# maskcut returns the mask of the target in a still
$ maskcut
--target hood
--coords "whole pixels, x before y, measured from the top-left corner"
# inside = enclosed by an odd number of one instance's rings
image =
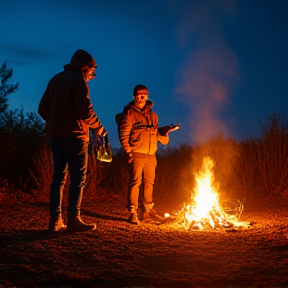
[[[87,66],[93,66],[97,67],[95,59],[87,52],[81,49],[78,49],[73,55],[70,61],[70,63],[65,65],[64,67],[65,69],[70,68],[82,71],[83,68]]]

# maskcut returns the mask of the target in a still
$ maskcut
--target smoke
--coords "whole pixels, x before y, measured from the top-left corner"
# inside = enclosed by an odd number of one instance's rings
[[[177,38],[179,47],[185,56],[179,72],[178,73],[177,85],[175,90],[180,100],[188,107],[190,114],[190,138],[197,142],[202,142],[210,139],[214,136],[220,133],[225,136],[229,136],[229,125],[232,120],[228,116],[229,102],[233,91],[237,86],[239,80],[238,69],[238,61],[236,56],[223,39],[220,22],[232,16],[235,10],[235,1],[225,1],[207,0],[205,1],[196,1],[184,2],[185,6],[174,7],[174,11],[179,14],[181,20],[175,31]]]

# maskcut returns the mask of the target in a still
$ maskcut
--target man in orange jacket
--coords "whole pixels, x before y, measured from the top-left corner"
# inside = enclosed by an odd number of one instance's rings
[[[68,203],[68,216],[67,231],[74,232],[88,231],[96,229],[96,224],[85,224],[81,219],[80,214],[80,210],[87,169],[88,159],[89,128],[97,129],[99,135],[104,135],[106,132],[100,121],[96,115],[93,109],[89,94],[89,88],[87,82],[96,76],[95,70],[97,67],[94,58],[86,51],[79,49],[74,54],[71,59],[70,63],[64,66],[64,71],[57,74],[50,80],[39,104],[38,111],[41,117],[45,120],[47,136],[50,140],[51,149],[53,154],[54,173],[50,191],[50,214],[49,231],[60,231],[66,228],[63,221],[62,212],[62,205],[63,191],[69,170],[71,183],[69,188]]]
[[[129,157],[129,172],[128,203],[127,207],[130,214],[128,221],[133,224],[138,224],[138,216],[137,214],[138,208],[139,188],[142,182],[142,173],[143,175],[143,187],[144,191],[143,200],[143,204],[145,211],[143,215],[143,221],[157,216],[156,212],[153,208],[154,204],[153,199],[153,188],[155,176],[155,172],[157,163],[156,154],[158,141],[164,145],[167,145],[169,141],[168,132],[164,135],[161,135],[158,131],[158,117],[156,113],[152,111],[153,101],[148,99],[148,89],[143,85],[137,85],[134,89],[133,94],[134,100],[128,103],[123,110],[123,119],[119,126],[119,139],[122,147]]]

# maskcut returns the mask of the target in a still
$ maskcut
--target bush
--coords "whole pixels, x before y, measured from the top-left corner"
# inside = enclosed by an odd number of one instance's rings
[[[251,186],[265,188],[261,190],[268,196],[269,194],[281,196],[287,195],[288,183],[288,126],[284,115],[277,115],[274,113],[268,117],[268,125],[266,127],[260,123],[263,134],[259,137],[250,138],[250,139],[242,142],[243,150],[243,167],[247,170],[243,169],[243,173],[244,177]]]
[[[155,197],[158,194],[165,194],[165,197],[171,198],[175,198],[179,199],[179,202],[185,202],[189,198],[191,194],[191,190],[193,186],[192,175],[192,164],[193,148],[186,145],[180,145],[180,147],[172,149],[167,149],[161,154],[157,155],[157,162],[155,183],[154,185]]]
[[[195,184],[194,174],[200,171],[203,158],[209,156],[215,163],[214,169],[215,185],[219,185],[219,191],[221,199],[246,197],[248,193],[255,193],[260,190],[265,196],[272,195],[283,196],[288,195],[288,127],[285,116],[273,113],[268,119],[268,125],[260,124],[263,134],[259,137],[248,138],[238,142],[232,139],[224,139],[221,134],[201,145],[188,146],[181,144],[179,148],[167,149],[157,155],[157,164],[154,188],[154,194],[156,198],[182,202],[188,201],[192,195]],[[53,172],[53,165],[52,155],[48,142],[43,133],[43,128],[33,114],[26,118],[23,113],[14,111],[6,114],[5,126],[0,126],[0,167],[2,184],[1,195],[18,201],[27,197],[48,198]],[[100,162],[90,155],[88,165],[85,192],[93,195],[98,188],[107,193],[126,195],[128,187],[128,163],[126,155],[119,150],[115,154],[111,163]],[[0,116],[0,124],[4,121]],[[20,193],[24,194],[22,199]]]
[[[31,194],[15,188],[14,184],[9,182],[8,179],[2,178],[0,180],[0,205],[2,205],[6,207],[10,207],[15,205],[20,202],[31,201],[32,197],[33,198]]]
[[[88,163],[86,180],[85,185],[85,192],[86,196],[87,194],[93,196],[97,191],[98,187],[103,179],[103,163],[97,160],[93,153],[89,157]]]
[[[100,184],[101,187],[108,190],[113,194],[127,194],[129,174],[128,171],[128,159],[126,155],[127,154],[122,153],[122,151],[117,151],[113,157],[113,159],[111,163],[102,163],[103,167],[103,179],[101,183]]]
[[[50,147],[46,144],[39,148],[39,149],[36,155],[32,157],[33,165],[33,169],[30,169],[30,174],[33,180],[35,185],[33,190],[32,190],[34,195],[39,199],[43,199],[47,201],[48,201],[50,189],[51,184],[53,175],[53,162],[52,153]]]
[[[29,185],[30,175],[29,169],[33,164],[32,158],[37,152],[39,148],[46,140],[44,137],[44,125],[37,114],[33,113],[28,113],[24,115],[23,110],[18,111],[16,108],[16,110],[3,113],[0,114],[0,157],[1,159],[0,164],[1,174],[7,179],[15,185],[16,189],[19,189],[27,191],[33,188]]]

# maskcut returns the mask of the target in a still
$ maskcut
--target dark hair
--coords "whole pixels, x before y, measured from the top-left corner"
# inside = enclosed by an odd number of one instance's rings
[[[148,92],[148,90],[146,86],[139,84],[138,85],[134,87],[133,92],[133,96],[136,96],[137,95],[139,91],[143,90],[147,90],[147,94]]]

